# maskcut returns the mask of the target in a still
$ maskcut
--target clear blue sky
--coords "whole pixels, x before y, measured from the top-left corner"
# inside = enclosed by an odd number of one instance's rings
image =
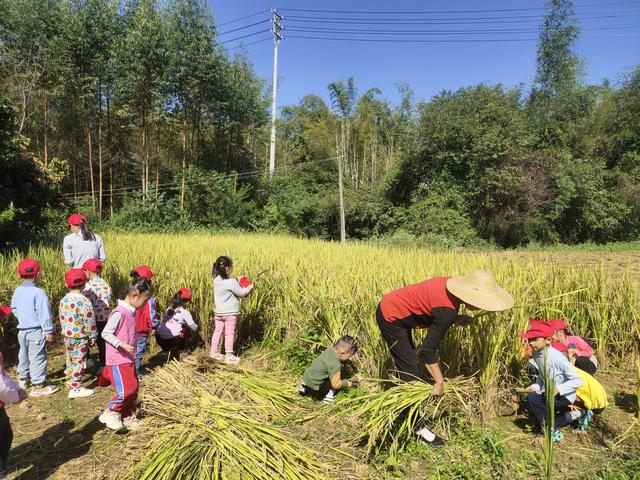
[[[360,93],[372,87],[380,88],[384,96],[395,102],[398,98],[394,83],[405,80],[414,90],[417,99],[428,99],[442,90],[474,85],[481,82],[514,86],[522,82],[529,86],[535,71],[537,32],[457,33],[469,30],[537,29],[544,10],[530,10],[544,6],[544,1],[473,0],[435,1],[401,0],[393,2],[378,0],[345,1],[327,0],[312,2],[289,0],[244,0],[240,1],[208,0],[218,25],[276,6],[284,16],[285,38],[279,46],[279,79],[278,106],[297,103],[304,95],[312,93],[328,98],[326,84],[353,76]],[[640,34],[640,1],[582,0],[574,3],[582,26],[597,29],[582,32],[576,50],[585,63],[586,83],[600,83],[605,77],[615,82],[621,74],[640,62],[640,37],[628,34]],[[338,37],[433,39],[518,38],[526,41],[490,43],[369,43],[291,38],[295,35]],[[245,47],[259,77],[271,82],[273,63],[273,42],[266,41]],[[363,35],[336,32],[293,32],[294,28],[305,28],[336,29],[457,31],[455,34],[412,35],[372,33]],[[327,23],[334,20],[309,21],[319,17],[345,18],[350,21],[368,18],[371,22],[410,19],[414,24],[372,24]],[[450,12],[446,13],[423,13],[387,14],[296,12],[287,9],[301,9],[403,12],[409,11]],[[240,21],[219,26],[219,32],[224,32],[269,18],[271,13],[266,12]],[[271,27],[268,22],[222,35],[219,40],[229,40]],[[270,33],[260,33],[225,45],[232,47],[270,37]],[[448,22],[481,22],[440,25],[414,23],[435,19]],[[501,9],[522,9],[518,11],[471,12],[462,14],[461,10],[496,10]],[[293,18],[297,15],[307,17],[305,21]]]

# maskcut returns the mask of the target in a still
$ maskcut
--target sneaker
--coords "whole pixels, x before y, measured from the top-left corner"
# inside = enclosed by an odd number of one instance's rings
[[[445,441],[427,428],[423,428],[415,432],[419,439],[429,444],[435,446],[441,446],[445,445]]]
[[[120,430],[124,428],[124,426],[121,420],[120,413],[106,409],[98,418],[101,423],[105,424],[106,427],[113,430]]]
[[[333,402],[335,399],[335,391],[332,389],[330,389],[323,399],[323,402],[328,404]]]
[[[230,355],[225,355],[224,362],[225,364],[230,365],[238,365],[240,362],[240,358],[232,354],[228,354]]]
[[[306,384],[305,386],[304,382],[301,382],[299,386],[299,394],[301,395],[305,395],[306,393]]]
[[[19,379],[18,383],[21,389],[25,390],[28,388],[29,384],[29,380],[27,379]]]
[[[33,386],[30,392],[29,397],[36,397],[47,396],[57,392],[60,388],[57,386],[50,385],[46,386]]]
[[[70,389],[68,394],[68,398],[70,399],[79,398],[90,396],[94,394],[94,390],[83,387],[79,387],[79,388]]]
[[[556,430],[553,435],[553,442],[558,442],[563,440],[564,438],[563,433],[558,430]]]
[[[224,361],[226,356],[218,352],[216,353],[210,354],[210,356],[213,360],[218,361]]]
[[[136,414],[132,414],[132,415],[122,420],[123,425],[129,430],[134,430],[140,427],[142,423],[142,421],[138,419],[135,415]]]

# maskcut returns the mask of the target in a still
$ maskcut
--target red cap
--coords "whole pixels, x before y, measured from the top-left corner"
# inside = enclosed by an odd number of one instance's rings
[[[138,266],[133,269],[140,275],[140,276],[146,278],[147,280],[151,280],[155,275],[154,274],[148,266]]]
[[[11,307],[7,306],[0,306],[0,319],[10,315],[12,312],[12,311]]]
[[[568,347],[564,344],[560,342],[555,342],[555,341],[551,343],[551,345],[552,347],[561,352],[565,352],[568,351]]]
[[[540,337],[549,338],[553,337],[554,331],[549,325],[544,322],[540,322],[540,324],[533,325],[530,329],[520,334],[522,338],[531,339]]]
[[[189,299],[189,301],[192,297],[192,293],[190,289],[186,288],[182,288],[178,290],[179,295],[180,293],[180,298],[185,299]]]
[[[567,324],[563,321],[559,319],[552,319],[547,322],[549,326],[550,326],[555,330],[563,330],[568,328]]]
[[[84,262],[81,269],[96,273],[101,273],[103,268],[101,260],[97,259],[93,258],[95,259],[90,259]]]
[[[79,214],[76,213],[69,216],[67,221],[69,225],[78,226],[82,223],[86,223],[86,219],[83,215]]]
[[[77,287],[82,286],[86,283],[87,279],[84,271],[80,269],[69,269],[65,274],[65,282],[68,287]]]
[[[40,268],[39,264],[36,260],[26,259],[21,261],[18,265],[18,272],[21,277],[27,277],[36,275],[40,272]]]
[[[245,276],[240,276],[238,279],[238,280],[240,287],[244,288],[248,287],[251,283],[247,277]]]

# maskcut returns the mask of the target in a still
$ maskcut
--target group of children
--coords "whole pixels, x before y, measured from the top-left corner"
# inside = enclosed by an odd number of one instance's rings
[[[558,428],[574,423],[578,432],[584,431],[594,414],[599,414],[608,404],[606,392],[600,383],[593,376],[597,369],[597,362],[593,350],[583,338],[568,334],[568,326],[563,320],[530,320],[530,328],[521,334],[522,338],[526,339],[529,347],[530,365],[536,374],[535,383],[520,391],[527,394],[527,400],[530,413],[540,425],[544,425],[546,420],[546,388],[553,388],[554,431],[553,438],[555,442],[564,437]]]

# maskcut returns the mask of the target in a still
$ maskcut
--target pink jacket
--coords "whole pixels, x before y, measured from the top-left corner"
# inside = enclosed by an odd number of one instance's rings
[[[4,369],[4,360],[2,352],[0,352],[0,409],[4,409],[6,404],[17,403],[19,400],[18,392],[20,389],[19,385],[10,377]]]
[[[562,343],[567,346],[570,344],[575,344],[576,350],[577,350],[576,355],[583,357],[590,357],[594,355],[594,351],[592,347],[581,337],[577,336],[566,336],[566,340]]]
[[[111,313],[103,331],[102,336],[106,344],[106,365],[117,365],[135,363],[136,333],[136,326],[135,309],[130,305],[122,300],[118,300],[118,305]],[[135,348],[133,352],[129,353],[119,347],[123,342]]]

